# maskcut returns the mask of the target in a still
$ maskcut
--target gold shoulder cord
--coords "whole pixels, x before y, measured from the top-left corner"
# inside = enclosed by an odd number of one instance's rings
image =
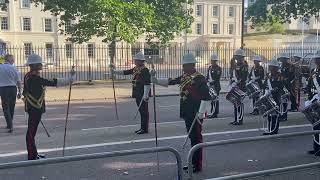
[[[37,99],[30,94],[31,93],[25,92],[24,94],[25,98],[25,102],[26,100],[30,105],[34,107],[34,108],[41,109],[44,101],[45,95],[45,90],[43,87],[43,91],[40,97],[38,98],[40,99]]]
[[[199,72],[196,72],[192,74],[187,76],[184,78],[182,80],[181,84],[178,86],[180,86],[180,90],[181,92],[183,88],[184,89],[186,85],[187,85],[193,81],[193,79],[201,75]]]

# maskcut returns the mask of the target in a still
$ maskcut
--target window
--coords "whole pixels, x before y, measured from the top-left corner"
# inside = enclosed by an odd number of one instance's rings
[[[202,24],[198,23],[197,25],[196,23],[196,34],[197,34],[201,35],[202,33]]]
[[[1,17],[0,22],[1,20],[1,30],[9,30],[8,17]]]
[[[196,15],[198,16],[202,16],[202,5],[196,5]]]
[[[87,51],[89,59],[90,58],[94,58],[95,56],[95,48],[94,44],[88,44],[87,47]]]
[[[45,19],[44,20],[44,31],[47,32],[52,32],[53,31],[52,26],[52,19],[47,18]]]
[[[65,54],[67,58],[72,58],[73,56],[73,48],[72,44],[65,44]]]
[[[232,35],[233,33],[234,35],[234,24],[229,24],[228,27],[228,34]]]
[[[45,44],[46,50],[46,57],[48,58],[52,58],[53,56],[53,44],[51,43],[47,43]]]
[[[65,23],[65,33],[67,33],[71,31],[72,24],[71,20],[66,20]]]
[[[24,52],[25,56],[29,56],[32,52],[32,43],[24,43]]]
[[[219,31],[218,24],[214,23],[212,26],[212,34],[219,34]]]
[[[22,25],[23,31],[31,31],[31,18],[23,18],[23,24]]]
[[[4,0],[0,0],[0,5],[1,3],[5,6],[0,6],[0,11],[7,12],[8,12],[9,4],[9,3]]]
[[[212,16],[216,17],[219,16],[219,7],[217,6],[213,6],[212,9]]]
[[[229,9],[229,17],[234,17],[235,13],[234,11],[234,7],[232,6],[230,6]]]
[[[30,8],[30,0],[21,0],[21,7],[24,8]]]

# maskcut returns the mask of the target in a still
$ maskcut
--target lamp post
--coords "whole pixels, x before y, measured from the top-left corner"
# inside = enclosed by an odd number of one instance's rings
[[[245,0],[242,0],[242,14],[241,29],[241,47],[243,50],[244,46],[244,32],[245,18]]]

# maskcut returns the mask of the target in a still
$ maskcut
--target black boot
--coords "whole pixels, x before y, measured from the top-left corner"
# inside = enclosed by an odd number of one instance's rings
[[[147,134],[149,132],[145,130],[141,130],[135,133],[138,134]]]

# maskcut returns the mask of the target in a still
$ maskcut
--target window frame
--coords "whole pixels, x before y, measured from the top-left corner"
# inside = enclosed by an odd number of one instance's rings
[[[212,17],[218,17],[220,13],[219,10],[219,5],[212,5]],[[216,8],[216,11],[213,10]],[[216,15],[213,13],[216,12]]]
[[[1,22],[0,29],[2,31],[6,31],[10,30],[9,21],[9,17],[7,16],[1,16],[0,19],[0,24]],[[6,18],[6,27],[8,28],[3,28],[3,24],[4,26],[3,22],[3,18]]]
[[[22,17],[22,24],[21,25],[22,31],[32,31],[32,18],[30,17]],[[25,29],[26,25],[25,27],[25,21],[23,20],[28,19],[29,19],[29,25],[30,29],[28,30]]]
[[[31,7],[31,1],[29,0],[21,0],[20,3],[21,1],[20,7],[23,9],[30,9]],[[28,6],[23,6],[26,5],[25,1],[28,1]]]
[[[202,23],[196,23],[196,34],[198,35],[202,35],[203,33],[202,27]],[[200,27],[200,29],[197,28]],[[198,26],[199,25],[201,26]],[[199,30],[199,31],[198,32],[198,30]]]
[[[220,34],[219,28],[219,24],[215,22],[213,23],[212,24],[212,34],[216,34]],[[216,24],[216,33],[214,31],[214,27]]]
[[[32,54],[33,51],[32,42],[24,42],[23,44],[24,52],[24,56],[27,57]],[[27,51],[26,47],[26,44],[30,45],[29,49]]]
[[[235,17],[235,7],[233,6],[229,6],[228,11],[228,17]],[[232,12],[232,14],[230,13]],[[232,11],[231,10],[232,8]]]
[[[87,43],[87,56],[90,58],[95,58],[95,43]],[[90,47],[92,44],[92,52],[90,52],[91,50],[90,51],[91,47],[89,49],[89,45]]]
[[[53,22],[52,18],[43,18],[43,28],[44,32],[53,32]],[[50,29],[51,30],[45,29],[47,28],[47,24],[48,26],[49,24],[48,24],[45,23],[49,21],[46,20],[50,20]]]
[[[74,48],[72,43],[65,43],[64,50],[65,48],[65,54],[66,58],[73,58],[74,56]],[[70,49],[66,48],[70,46]]]
[[[203,16],[203,5],[199,4],[196,4],[196,16],[199,17]]]
[[[229,24],[228,25],[228,34],[230,35],[234,35],[235,33],[235,25],[231,23]],[[232,26],[232,33],[230,33],[230,28],[231,30],[230,26]]]
[[[47,42],[49,43],[45,43],[45,48],[46,52],[45,50],[46,54],[46,58],[52,59],[54,55],[53,49],[54,51],[53,44],[52,42]],[[47,45],[51,45],[51,51],[52,52],[48,51],[49,47],[48,49]],[[49,52],[51,53],[48,53]]]

